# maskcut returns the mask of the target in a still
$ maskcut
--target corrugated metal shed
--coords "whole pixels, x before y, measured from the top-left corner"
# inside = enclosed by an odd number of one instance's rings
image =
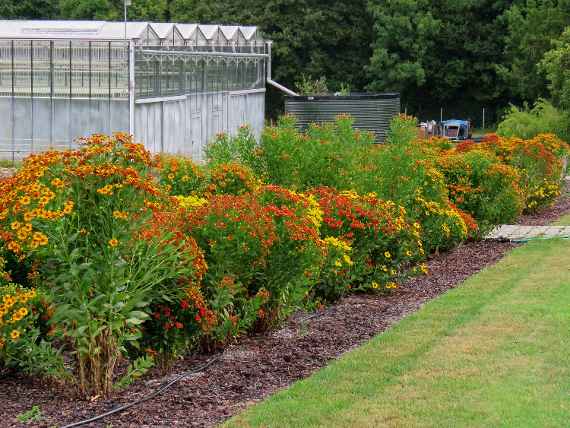
[[[374,133],[377,142],[384,142],[392,118],[400,113],[400,95],[396,93],[384,93],[382,94],[365,94],[346,96],[313,96],[287,97],[285,103],[285,112],[296,116],[299,128],[304,130],[312,123],[321,123],[334,121],[339,114],[350,114],[354,119],[355,128]]]

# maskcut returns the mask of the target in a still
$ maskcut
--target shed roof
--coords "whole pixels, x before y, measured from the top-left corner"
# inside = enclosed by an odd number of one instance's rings
[[[58,21],[50,20],[0,20],[0,38],[7,39],[73,39],[96,40],[125,40],[125,22],[95,21],[80,21],[68,20]],[[126,38],[130,40],[147,40],[151,38],[165,38],[174,31],[178,32],[185,40],[192,40],[198,28],[207,40],[215,40],[220,33],[228,40],[238,42],[241,37],[247,40],[261,39],[256,27],[248,26],[235,26],[203,25],[188,23],[179,24],[171,23],[127,22],[126,27]]]

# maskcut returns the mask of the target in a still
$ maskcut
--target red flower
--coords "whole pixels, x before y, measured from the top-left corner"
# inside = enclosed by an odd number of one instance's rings
[[[201,319],[200,315],[196,315],[195,317],[195,321],[198,322],[202,321],[201,320]]]
[[[206,311],[205,308],[201,307],[200,307],[199,311],[199,315],[200,317],[204,317],[206,315]]]
[[[183,299],[180,303],[181,308],[184,310],[188,309],[190,305],[189,305],[188,301],[184,300]]]
[[[183,324],[182,323],[177,321],[175,324],[175,326],[177,329],[181,329],[183,328]]]

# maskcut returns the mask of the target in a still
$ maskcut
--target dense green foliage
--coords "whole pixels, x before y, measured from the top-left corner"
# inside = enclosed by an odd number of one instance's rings
[[[236,136],[219,135],[207,150],[208,162],[202,166],[178,157],[155,157],[122,133],[111,137],[97,135],[84,139],[77,150],[30,155],[14,176],[0,181],[0,368],[16,369],[66,380],[85,397],[110,395],[114,389],[125,387],[155,364],[165,367],[190,349],[214,349],[225,346],[241,335],[272,327],[300,308],[313,309],[353,292],[388,292],[410,276],[428,272],[424,262],[430,254],[479,236],[498,224],[514,221],[523,210],[532,211],[549,204],[560,192],[562,160],[568,146],[550,133],[527,140],[489,136],[479,144],[469,141],[454,145],[442,139],[417,139],[416,118],[402,115],[392,120],[386,145],[374,145],[372,136],[352,127],[352,118],[342,114],[333,123],[312,126],[307,132],[299,132],[290,115],[265,130],[259,145],[244,126]]]
[[[219,0],[208,2],[193,0],[135,0],[129,8],[129,20],[251,24],[259,26],[266,36],[274,41],[274,77],[287,86],[295,87],[303,75],[315,79],[325,76],[329,90],[338,91],[349,86],[353,90],[398,90],[402,92],[404,105],[411,111],[424,117],[438,116],[440,105],[448,112],[475,119],[478,126],[481,107],[486,107],[491,117],[511,102],[517,104],[548,96],[549,81],[556,102],[569,103],[564,97],[564,75],[555,70],[565,70],[563,41],[568,46],[568,37],[557,43],[565,28],[570,25],[570,0],[342,0],[333,2],[322,0]],[[121,19],[123,13],[121,0],[6,0],[0,6],[0,18],[62,19]]]
[[[545,54],[543,61],[541,63],[541,67],[546,74],[549,84],[549,88],[554,101],[557,105],[566,110],[570,110],[570,27],[568,27],[559,40],[554,42],[554,48]]]
[[[531,109],[526,106],[522,108],[511,105],[499,125],[497,131],[499,135],[510,137],[531,138],[542,133],[552,133],[566,141],[570,141],[570,118],[569,114],[558,109],[549,102],[540,98]]]

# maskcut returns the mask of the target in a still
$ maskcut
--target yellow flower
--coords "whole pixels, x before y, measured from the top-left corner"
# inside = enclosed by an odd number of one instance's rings
[[[34,232],[33,236],[33,240],[38,246],[42,246],[47,245],[49,241],[47,236],[44,234],[40,232]]]
[[[408,257],[412,257],[412,252],[409,250],[406,251],[406,256]]]
[[[345,254],[344,253],[343,258],[344,262],[349,266],[352,266],[354,263],[351,259],[349,255]]]
[[[167,176],[170,181],[174,180],[175,176],[175,174],[173,173],[169,173],[171,174],[167,174],[169,175]]]
[[[52,185],[57,188],[60,188],[64,186],[64,182],[60,179],[58,178],[54,178],[51,182]]]
[[[23,205],[29,205],[31,201],[30,197],[28,196],[22,196],[24,197],[20,198],[20,203]]]
[[[373,289],[378,289],[380,286],[377,282],[373,281],[372,284],[371,283]]]
[[[72,211],[74,206],[74,202],[70,200],[65,203],[63,211],[64,214],[70,214]]]
[[[207,199],[194,196],[175,196],[176,199],[182,208],[189,209],[198,208],[207,204],[208,203]]]
[[[427,265],[424,263],[423,263],[420,265],[420,269],[422,273],[427,274],[428,274],[429,271]]]
[[[8,249],[13,252],[17,254],[21,252],[21,247],[18,243],[14,241],[10,241],[7,246]]]
[[[386,251],[385,252],[384,254],[385,258],[390,259],[391,257],[391,256],[390,252]]]
[[[35,213],[32,211],[26,211],[24,214],[24,221],[29,222],[35,218]]]
[[[28,313],[28,309],[24,307],[23,307],[21,308],[20,308],[18,312],[19,312],[22,317],[25,317]]]
[[[355,200],[359,198],[358,192],[357,194],[356,191],[352,190],[347,190],[349,191],[342,191],[341,190],[340,195],[348,198],[352,200]]]
[[[27,239],[29,235],[29,233],[26,229],[22,228],[17,232],[17,238],[21,241],[23,241]]]
[[[345,252],[350,252],[352,249],[350,245],[344,241],[339,239],[335,237],[327,237],[323,240],[327,245],[340,249]]]
[[[113,193],[113,185],[107,185],[103,187],[98,189],[97,190],[98,193],[104,195],[112,195]]]
[[[11,227],[12,230],[17,230],[21,227],[21,223],[17,221],[13,221],[15,222],[12,222],[10,227]]]
[[[117,239],[113,238],[108,241],[109,246],[114,248],[115,247],[119,244],[119,241]]]
[[[14,297],[10,295],[6,295],[4,296],[3,297],[3,302],[6,308],[10,308],[15,302],[16,301]]]
[[[15,341],[16,340],[20,337],[21,334],[19,330],[15,329],[11,331],[10,335],[11,339]]]
[[[117,219],[121,219],[125,220],[128,219],[128,213],[123,211],[121,211],[115,210],[117,211],[113,211],[113,217]]]
[[[397,284],[393,282],[389,282],[386,286],[387,289],[394,289],[398,287],[398,285]]]

